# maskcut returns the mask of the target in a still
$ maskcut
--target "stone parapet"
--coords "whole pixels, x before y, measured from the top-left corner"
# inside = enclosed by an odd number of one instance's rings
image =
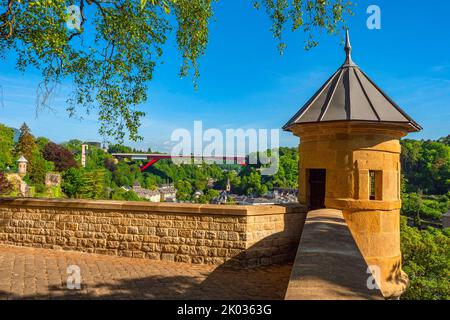
[[[383,296],[378,287],[376,270],[372,271],[360,251],[343,216],[342,212],[338,210],[325,209],[308,212],[301,240],[293,267],[285,298],[289,300],[382,300]]]
[[[27,199],[0,199],[0,243],[4,244],[79,251],[111,255],[202,264],[228,264],[232,266],[254,267],[286,261],[294,257],[301,234],[306,210],[302,205],[276,206],[237,206],[109,201]]]

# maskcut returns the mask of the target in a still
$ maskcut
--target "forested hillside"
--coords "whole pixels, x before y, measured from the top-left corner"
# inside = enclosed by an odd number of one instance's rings
[[[442,214],[449,210],[450,202],[450,135],[437,141],[429,140],[402,140],[402,160],[403,183],[403,213],[411,216],[437,220],[441,218]]]
[[[402,298],[420,300],[428,299],[437,300],[450,300],[450,229],[442,230],[429,226],[436,226],[427,222],[438,222],[444,213],[448,212],[450,205],[450,135],[437,141],[409,140],[402,140],[403,194],[402,213],[410,218],[407,224],[407,217],[402,217],[401,232],[401,241],[403,260],[403,270],[409,275],[410,285],[406,293]]]

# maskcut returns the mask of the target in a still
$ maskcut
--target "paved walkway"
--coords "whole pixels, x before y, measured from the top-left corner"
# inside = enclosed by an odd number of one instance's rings
[[[19,247],[0,246],[0,299],[283,299],[289,279],[291,268],[290,264],[273,266],[249,270],[232,270],[227,268],[202,265],[196,265],[117,257],[83,253]],[[77,265],[81,269],[81,290],[67,290],[67,267],[71,265]]]

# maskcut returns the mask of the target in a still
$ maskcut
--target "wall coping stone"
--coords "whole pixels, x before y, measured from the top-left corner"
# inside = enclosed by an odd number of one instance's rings
[[[362,299],[375,300],[383,300],[383,295],[379,289],[371,290],[367,288],[367,280],[371,274],[367,274],[368,267],[367,263],[360,252],[341,211],[332,209],[323,209],[308,212],[302,234],[285,297],[286,300],[358,300]]]
[[[178,203],[166,203],[162,202],[158,203],[150,202],[122,201],[100,200],[68,199],[21,198],[0,198],[0,207],[8,206],[9,207],[30,207],[53,208],[87,209],[104,210],[127,211],[159,213],[170,213],[193,214],[240,216],[259,216],[264,215],[287,214],[304,213],[307,211],[305,206],[299,203],[283,205],[272,205],[250,206],[202,204]]]

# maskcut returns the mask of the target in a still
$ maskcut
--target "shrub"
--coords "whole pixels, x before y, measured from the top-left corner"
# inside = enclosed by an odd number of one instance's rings
[[[45,192],[46,190],[45,185],[43,184],[36,184],[35,187],[35,192],[37,193],[41,193],[41,194]]]
[[[6,177],[6,175],[2,172],[0,172],[0,195],[3,195],[8,194],[13,191],[13,187]]]

